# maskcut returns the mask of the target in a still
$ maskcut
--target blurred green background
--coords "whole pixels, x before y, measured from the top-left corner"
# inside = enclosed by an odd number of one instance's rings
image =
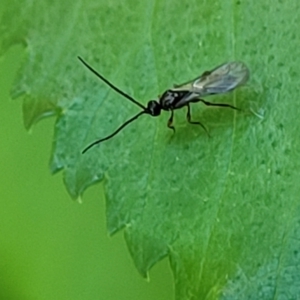
[[[83,203],[73,202],[67,193],[60,173],[51,177],[48,166],[55,119],[51,118],[40,123],[28,134],[24,128],[22,121],[21,101],[10,99],[9,92],[15,75],[25,52],[21,47],[13,47],[0,62],[0,98],[1,139],[0,156],[1,164],[0,212],[1,224],[0,245],[0,299],[106,299],[110,300],[119,299],[173,299],[173,289],[172,276],[166,259],[154,267],[150,274],[150,283],[139,275],[132,262],[125,243],[122,232],[110,237],[106,234],[105,201],[101,184],[90,188],[84,196]]]

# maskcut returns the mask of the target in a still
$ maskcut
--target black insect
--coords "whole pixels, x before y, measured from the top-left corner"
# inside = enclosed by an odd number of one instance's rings
[[[149,101],[146,107],[118,88],[111,83],[89,65],[80,57],[77,58],[92,72],[114,90],[141,108],[143,110],[128,120],[115,131],[106,137],[95,141],[85,148],[82,153],[84,153],[95,145],[107,140],[111,138],[121,131],[126,126],[142,115],[147,114],[153,116],[159,116],[162,110],[171,111],[171,115],[168,121],[167,126],[175,132],[175,129],[173,125],[174,110],[187,106],[187,121],[190,123],[200,125],[208,134],[208,132],[204,125],[198,121],[191,121],[190,104],[191,103],[201,102],[209,106],[227,107],[238,110],[238,108],[229,104],[207,102],[199,97],[228,92],[245,83],[249,77],[249,71],[244,63],[235,61],[223,64],[210,71],[206,71],[200,76],[183,84],[177,85],[163,93],[158,100],[153,100]]]

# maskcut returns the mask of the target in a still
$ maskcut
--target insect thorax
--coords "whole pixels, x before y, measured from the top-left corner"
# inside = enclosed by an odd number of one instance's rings
[[[177,90],[168,90],[160,97],[159,102],[160,104],[162,109],[166,110],[170,110],[179,108],[183,106],[184,105],[179,105],[179,104],[190,92],[186,90],[179,91]]]

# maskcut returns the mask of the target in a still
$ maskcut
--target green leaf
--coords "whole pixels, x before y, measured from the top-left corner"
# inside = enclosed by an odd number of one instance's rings
[[[26,43],[27,56],[20,70],[12,95],[23,95],[25,127],[29,128],[38,120],[49,115],[57,115],[51,165],[52,172],[63,170],[66,187],[73,198],[80,197],[85,189],[93,183],[106,179],[107,214],[108,232],[113,233],[123,228],[130,253],[139,272],[145,277],[151,267],[165,256],[169,257],[175,280],[176,299],[296,299],[299,294],[299,188],[299,129],[298,114],[299,72],[298,1],[265,1],[261,2],[227,1],[202,2],[196,1],[158,1],[117,0],[113,1],[23,1],[22,5],[12,0],[1,22],[1,54],[16,42]],[[169,116],[166,112],[159,118],[141,117],[114,138],[82,155],[81,151],[90,143],[111,133],[140,109],[108,88],[84,67],[77,59],[78,54],[102,74],[120,88],[145,104],[173,85],[195,77],[223,62],[231,60],[243,60],[251,69],[251,79],[248,86],[226,95],[211,97],[210,101],[229,103],[242,108],[243,112],[203,107],[195,104],[192,108],[193,120],[199,120],[208,127],[212,138],[208,138],[201,128],[187,124],[184,109],[175,113],[175,136],[166,126]]]

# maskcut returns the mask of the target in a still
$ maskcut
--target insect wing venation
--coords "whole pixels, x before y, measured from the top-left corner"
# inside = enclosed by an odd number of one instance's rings
[[[198,91],[201,96],[213,94],[224,93],[229,91],[244,83],[248,80],[249,76],[249,71],[245,64],[241,62],[230,62],[217,67],[211,71],[205,73],[193,82],[193,90],[194,92]]]

